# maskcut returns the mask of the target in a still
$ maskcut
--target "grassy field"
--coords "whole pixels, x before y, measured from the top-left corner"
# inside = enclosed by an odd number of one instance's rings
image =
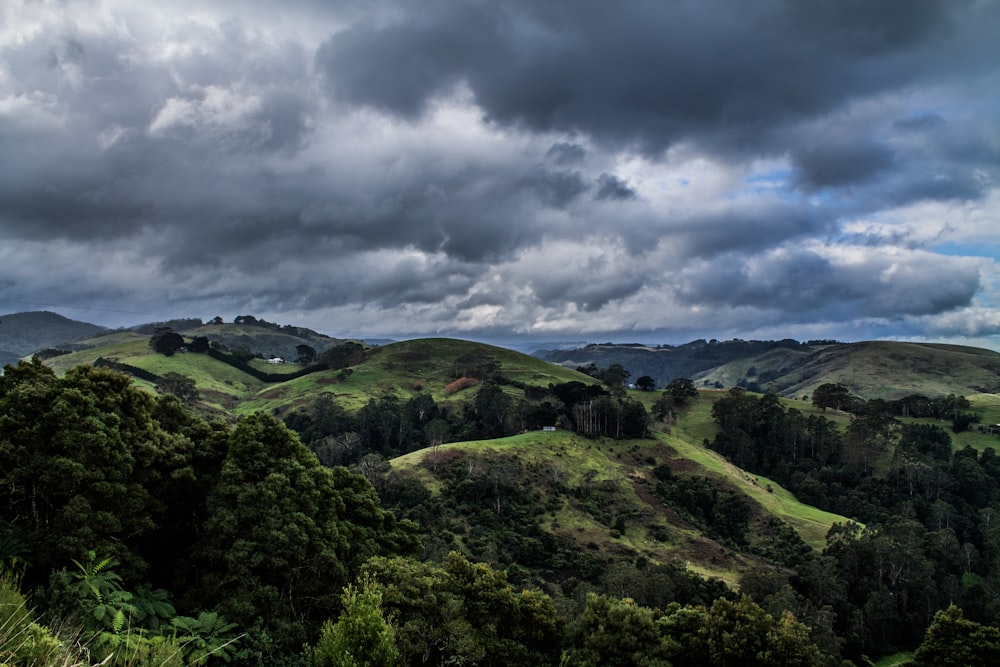
[[[390,394],[404,400],[420,394],[430,394],[437,403],[445,404],[470,400],[476,390],[474,386],[454,394],[447,393],[445,388],[455,380],[456,360],[466,357],[490,357],[498,363],[501,373],[510,380],[543,387],[551,383],[560,383],[574,380],[592,382],[592,378],[511,350],[455,339],[423,339],[396,343],[371,350],[368,360],[346,371],[323,371],[265,387],[239,404],[236,413],[245,414],[260,410],[274,412],[302,402],[319,393],[325,393],[333,397],[349,411],[357,411],[371,399]],[[509,387],[511,394],[523,395],[520,389]]]
[[[704,446],[704,441],[713,439],[718,429],[711,417],[711,405],[720,395],[715,392],[701,392],[698,398],[688,410],[684,411],[670,433],[659,433],[658,437],[677,452],[678,457],[692,461],[705,471],[709,471],[724,478],[735,485],[767,511],[792,525],[807,544],[817,549],[824,547],[826,535],[833,524],[847,522],[846,517],[823,511],[800,502],[788,491],[768,478],[746,472],[731,463],[718,453]]]
[[[669,433],[657,432],[651,439],[618,441],[588,439],[566,431],[526,433],[504,439],[446,444],[437,449],[412,452],[390,462],[394,470],[414,473],[434,494],[441,490],[430,469],[431,456],[445,457],[449,452],[514,454],[525,466],[557,476],[564,487],[577,488],[581,485],[607,485],[629,509],[622,513],[643,519],[629,522],[620,535],[609,535],[608,529],[567,501],[543,523],[547,530],[573,539],[602,553],[614,553],[623,549],[657,562],[684,562],[691,570],[737,585],[741,573],[759,566],[754,559],[719,545],[679,518],[646,491],[652,461],[671,461],[686,474],[709,475],[737,489],[760,508],[762,515],[774,515],[791,525],[814,550],[824,548],[827,533],[833,524],[847,522],[847,518],[799,502],[792,494],[770,479],[743,471],[701,444],[714,436],[716,429],[711,417],[711,406],[720,393],[702,392]],[[667,542],[651,538],[649,529],[657,524],[672,536]],[[655,397],[638,391],[636,398],[647,403]]]
[[[592,378],[511,350],[455,339],[428,339],[400,342],[370,350],[368,360],[345,371],[322,371],[282,382],[264,383],[233,367],[205,355],[180,352],[168,357],[154,353],[148,346],[148,336],[129,332],[118,332],[88,341],[97,346],[51,359],[47,362],[59,375],[80,364],[92,364],[99,358],[119,361],[157,374],[176,373],[194,380],[204,403],[214,411],[224,411],[236,416],[262,411],[279,415],[296,406],[307,403],[320,394],[331,395],[349,411],[357,411],[371,399],[390,393],[404,400],[421,393],[430,393],[438,404],[467,401],[474,395],[475,386],[453,394],[445,389],[455,379],[456,361],[465,358],[489,358],[497,363],[502,374],[511,381],[538,386],[575,380],[592,383]],[[297,363],[271,364],[262,359],[253,359],[249,364],[264,373],[292,375],[301,368]],[[235,334],[248,335],[254,332],[254,327],[227,325],[239,329]],[[509,385],[504,389],[514,395],[523,395],[520,389]],[[141,386],[152,388],[151,383],[143,382]]]

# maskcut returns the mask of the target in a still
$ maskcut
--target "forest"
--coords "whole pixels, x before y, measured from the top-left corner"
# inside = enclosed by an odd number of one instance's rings
[[[539,489],[561,487],[556,473],[532,481],[516,456],[445,450],[419,464],[437,483],[438,504],[421,478],[389,469],[386,458],[451,441],[499,437],[556,421],[592,443],[641,441],[656,424],[684,410],[685,395],[665,393],[653,414],[621,392],[578,383],[519,388],[529,400],[518,402],[486,380],[464,409],[442,408],[430,397],[372,400],[354,415],[325,398],[280,419],[260,412],[229,423],[197,416],[172,395],[153,395],[114,369],[79,366],[60,377],[37,360],[7,367],[0,381],[0,665],[637,665],[859,665],[899,650],[912,650],[914,665],[995,664],[1000,657],[1000,527],[991,520],[1000,503],[1000,463],[993,449],[953,451],[944,426],[899,423],[900,404],[854,401],[848,427],[785,407],[777,397],[732,390],[713,404],[718,434],[707,444],[745,469],[767,475],[808,502],[855,520],[834,527],[822,552],[811,549],[786,525],[774,520],[764,543],[750,535],[751,508],[740,495],[699,475],[680,475],[662,460],[649,460],[648,492],[720,543],[772,565],[745,575],[737,589],[677,565],[643,561],[611,563],[538,529],[552,499]],[[596,483],[564,490],[614,532],[630,521],[613,506],[615,490]]]

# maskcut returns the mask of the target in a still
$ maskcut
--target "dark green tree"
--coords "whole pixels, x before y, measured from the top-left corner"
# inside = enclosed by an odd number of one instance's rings
[[[481,423],[484,437],[493,438],[511,435],[513,431],[512,427],[514,414],[514,401],[500,386],[493,382],[485,382],[480,388],[476,395],[474,402],[476,413]]]
[[[636,388],[642,391],[654,391],[656,383],[655,379],[648,375],[643,375],[636,380],[635,383]]]
[[[665,391],[673,400],[674,405],[680,407],[685,405],[693,399],[697,397],[698,393],[693,381],[688,378],[674,378],[667,386]]]
[[[307,365],[313,363],[316,359],[316,349],[306,344],[300,344],[296,346],[297,361],[300,365]]]
[[[339,592],[362,561],[379,553],[410,552],[417,546],[410,526],[398,526],[391,514],[381,509],[371,486],[363,479],[342,469],[325,469],[285,426],[268,415],[259,414],[242,419],[230,434],[228,451],[218,482],[209,497],[209,514],[203,528],[204,538],[198,555],[203,574],[197,597],[245,628],[260,620],[277,642],[288,648],[299,646],[339,609]]]
[[[911,664],[915,667],[962,667],[974,665],[1000,665],[1000,629],[993,626],[983,625],[964,618],[962,610],[952,604],[947,609],[939,611],[935,614],[933,622],[927,629],[923,641],[917,649]]]
[[[365,572],[382,585],[384,611],[395,620],[402,665],[469,664],[496,667],[518,664],[531,665],[559,665],[563,626],[550,597],[536,591],[516,591],[507,581],[505,574],[481,563],[472,563],[456,553],[451,553],[443,564],[424,563],[402,558],[375,558],[365,566]]]
[[[625,383],[630,376],[630,372],[619,364],[613,364],[600,372],[599,378],[610,390],[618,390],[622,389]]]
[[[824,383],[814,390],[812,396],[812,404],[817,407],[823,409],[832,408],[836,410],[843,410],[848,408],[855,400],[850,391],[845,385],[838,383]]]
[[[130,377],[105,368],[77,367],[60,378],[38,361],[11,366],[0,379],[0,515],[8,520],[14,537],[29,547],[34,565],[41,576],[70,562],[74,558],[82,560],[90,550],[97,550],[121,562],[120,574],[128,580],[145,570],[146,563],[135,548],[156,527],[157,505],[143,482],[149,467],[162,463],[160,446],[165,436],[151,418],[155,401],[151,395],[133,388]]]
[[[168,372],[160,377],[156,384],[157,391],[161,394],[170,394],[177,397],[184,405],[189,406],[193,405],[201,397],[194,380],[181,374],[174,372]]]
[[[157,329],[151,337],[148,345],[155,351],[166,356],[171,356],[184,346],[185,342],[183,337],[168,327],[162,327]]]
[[[587,596],[585,606],[578,618],[569,626],[567,640],[569,647],[566,664],[578,667],[629,667],[640,665],[652,667],[666,667],[670,665],[653,612],[647,608],[639,606],[631,599],[617,599],[592,593]]]

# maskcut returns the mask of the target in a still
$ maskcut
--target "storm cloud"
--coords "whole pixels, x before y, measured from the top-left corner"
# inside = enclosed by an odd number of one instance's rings
[[[590,336],[682,343],[686,336],[927,337],[997,342],[1000,175],[1000,73],[993,44],[1000,29],[1000,4],[967,0],[687,2],[510,1],[170,3],[154,8],[123,2],[40,3],[14,0],[0,9],[0,311],[50,308],[80,319],[118,326],[167,317],[254,314],[339,335]]]

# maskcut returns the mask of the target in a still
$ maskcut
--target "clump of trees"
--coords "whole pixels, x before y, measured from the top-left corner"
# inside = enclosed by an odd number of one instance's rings
[[[215,656],[231,658],[266,641],[278,652],[298,651],[340,607],[340,591],[372,556],[414,554],[419,548],[415,527],[382,509],[373,487],[359,474],[324,467],[286,426],[264,413],[245,418],[232,427],[206,422],[188,412],[173,395],[155,397],[132,386],[131,378],[106,368],[78,367],[60,378],[38,361],[7,368],[0,378],[0,576],[10,597],[30,589],[41,591],[32,602],[39,615],[31,621],[58,627],[70,619],[87,634],[91,660],[103,659],[103,655],[154,654],[162,643],[209,646],[211,636],[224,643],[243,635],[241,640]]]
[[[938,424],[902,423],[898,418],[902,405],[911,410],[962,409],[963,402],[951,397],[929,401],[910,398],[897,402],[850,399],[851,422],[842,430],[821,415],[808,415],[786,407],[774,395],[754,396],[736,388],[713,405],[713,415],[721,430],[709,444],[746,470],[768,476],[809,504],[862,521],[866,527],[844,525],[832,531],[822,555],[809,555],[798,565],[796,576],[758,592],[765,607],[768,599],[800,600],[790,608],[809,621],[808,607],[830,610],[829,630],[843,642],[844,653],[853,659],[921,645],[922,631],[934,621],[934,612],[958,603],[971,622],[995,626],[1000,620],[1000,607],[997,603],[1000,544],[994,515],[1000,506],[1000,459],[992,447],[979,452],[967,447],[954,453],[950,434]],[[839,389],[821,393],[820,403],[833,407],[846,395]]]

